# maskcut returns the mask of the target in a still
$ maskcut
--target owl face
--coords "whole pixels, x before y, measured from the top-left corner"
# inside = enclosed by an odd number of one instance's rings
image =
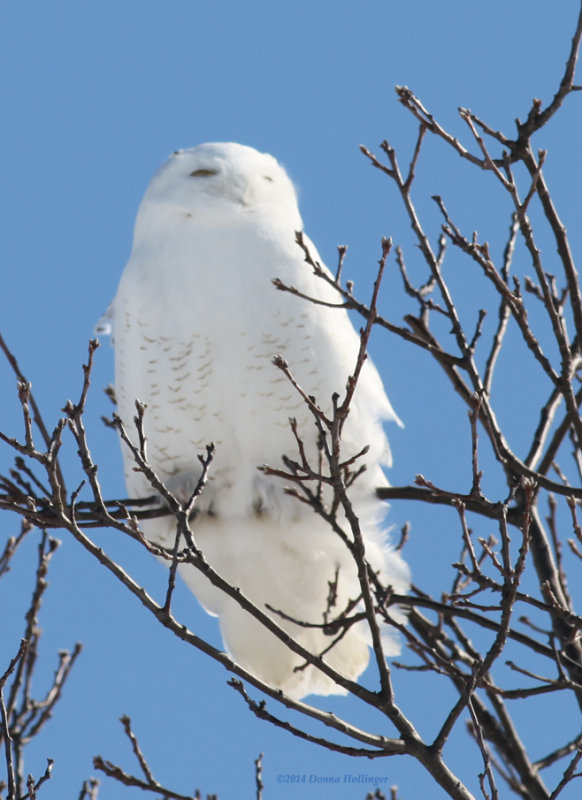
[[[288,217],[293,225],[298,215],[296,194],[292,183],[285,171],[272,156],[261,153],[250,147],[232,143],[210,143],[189,149],[177,150],[155,174],[145,194],[140,211],[150,216],[151,211],[162,213],[169,209],[198,217],[220,217],[226,214],[251,214],[266,208],[270,213]]]

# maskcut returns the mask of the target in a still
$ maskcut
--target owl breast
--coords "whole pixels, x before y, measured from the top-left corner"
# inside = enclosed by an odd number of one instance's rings
[[[160,477],[180,496],[190,493],[200,473],[199,455],[211,441],[216,449],[208,486],[199,507],[216,513],[240,516],[255,508],[266,509],[275,502],[286,506],[282,484],[263,477],[256,468],[263,464],[280,465],[282,454],[296,455],[288,418],[295,418],[310,454],[316,459],[316,430],[309,410],[286,376],[272,362],[275,355],[283,355],[302,389],[328,407],[332,393],[342,391],[357,348],[356,336],[350,335],[347,349],[342,323],[350,323],[333,310],[338,336],[307,303],[275,289],[271,280],[277,276],[307,292],[321,296],[322,288],[302,261],[291,230],[286,238],[248,226],[239,229],[235,248],[226,244],[217,254],[216,231],[200,231],[196,225],[185,231],[183,223],[174,237],[167,237],[168,247],[136,260],[141,269],[127,268],[116,301],[116,365],[119,411],[126,423],[134,417],[136,398],[147,405],[145,424],[149,461]],[[126,479],[133,495],[152,494],[143,477],[127,462]],[[345,347],[338,360],[338,345]]]

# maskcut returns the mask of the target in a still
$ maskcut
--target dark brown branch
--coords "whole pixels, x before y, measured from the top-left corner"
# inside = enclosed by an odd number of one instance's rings
[[[355,748],[339,744],[330,740],[315,736],[271,714],[267,709],[264,701],[257,703],[249,697],[242,682],[233,678],[227,683],[242,696],[248,707],[257,718],[267,721],[275,726],[284,730],[303,740],[316,744],[332,751],[356,757],[364,757],[369,758],[384,757],[406,752],[404,743],[394,739],[382,749]]]
[[[494,370],[502,345],[510,315],[510,309],[506,298],[503,294],[500,298],[498,314],[498,325],[493,340],[489,356],[486,365],[483,383],[485,392],[490,396]],[[504,252],[503,266],[501,270],[501,276],[507,285],[509,281],[509,274],[514,252],[517,235],[519,227],[515,211],[512,216],[512,223],[510,227],[509,235]]]

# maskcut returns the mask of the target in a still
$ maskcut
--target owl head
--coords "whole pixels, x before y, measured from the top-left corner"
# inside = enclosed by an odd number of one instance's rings
[[[247,219],[265,214],[271,219],[279,219],[294,230],[302,228],[294,186],[282,166],[270,155],[261,153],[250,147],[234,143],[207,143],[188,149],[178,150],[157,170],[146,191],[139,211],[137,224],[142,230],[155,223],[155,219],[167,219],[168,215],[176,215],[210,225]]]

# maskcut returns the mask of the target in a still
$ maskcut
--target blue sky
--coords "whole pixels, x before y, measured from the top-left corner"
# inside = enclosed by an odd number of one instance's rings
[[[345,269],[363,300],[368,296],[383,234],[404,245],[412,277],[422,281],[424,274],[394,188],[358,151],[362,143],[373,149],[387,137],[407,164],[417,128],[394,94],[394,84],[408,84],[454,133],[470,141],[456,109],[463,105],[511,135],[515,115],[525,116],[534,95],[548,102],[561,76],[577,11],[576,3],[531,0],[526,4],[496,0],[487,3],[449,2],[274,2],[105,0],[97,5],[77,2],[2,4],[0,11],[2,146],[0,330],[17,354],[49,422],[54,423],[66,399],[79,395],[82,364],[93,326],[112,298],[129,251],[136,208],[153,172],[172,150],[208,141],[239,141],[277,156],[297,184],[305,227],[327,263],[334,264],[337,243],[350,245]],[[43,791],[43,799],[75,797],[96,753],[134,769],[117,717],[129,714],[159,780],[182,792],[217,792],[221,800],[253,794],[253,760],[264,750],[265,798],[322,797],[320,785],[277,784],[277,774],[377,774],[398,785],[403,798],[443,796],[410,760],[360,763],[311,747],[253,718],[225,682],[227,675],[204,657],[175,641],[67,535],[55,558],[41,622],[45,630],[38,682],[53,669],[57,651],[81,639],[86,647],[52,722],[31,749],[27,769],[40,774],[46,755],[57,759],[53,778]],[[440,484],[467,490],[469,442],[465,411],[427,358],[378,331],[371,349],[405,430],[389,430],[394,453],[393,484],[408,484],[418,472]],[[433,240],[441,222],[429,195],[441,193],[460,225],[503,247],[510,199],[486,191],[492,182],[429,139],[421,158],[415,200]],[[414,526],[407,555],[417,583],[436,594],[450,586],[447,566],[460,550],[456,519],[447,513],[395,503],[389,517],[397,529],[409,518]],[[575,95],[535,143],[551,150],[546,170],[575,250],[580,253],[579,149],[580,101]],[[86,418],[106,497],[124,495],[117,441],[98,421],[109,409],[100,389],[112,380],[112,350],[106,342],[99,352]],[[500,377],[516,390],[501,395],[498,413],[511,430],[515,447],[525,446],[535,413],[517,401],[525,393],[545,393],[533,372],[507,359],[500,362]],[[397,673],[395,679],[404,709],[427,736],[438,725],[453,696],[450,686]],[[34,545],[22,551],[0,594],[3,609],[0,666],[17,650],[30,576],[27,569]],[[111,533],[95,536],[150,586],[163,590],[165,573],[149,556]],[[469,316],[488,297],[465,263],[454,259],[450,281]],[[392,268],[382,291],[382,311],[395,322],[414,309]],[[194,629],[218,643],[215,621],[203,614],[185,589],[177,599],[182,616]],[[465,779],[480,767],[476,750],[462,746],[460,729],[451,737],[450,764]],[[3,427],[20,432],[9,371],[0,366]],[[322,702],[362,727],[379,722],[345,700]],[[368,787],[345,783],[334,787],[334,798],[363,798]],[[72,487],[80,474],[70,442],[67,462]],[[101,798],[132,796],[105,780]],[[493,466],[484,479],[493,494],[498,485]],[[533,723],[525,710],[517,715],[525,728]],[[540,755],[552,747],[540,740]]]

